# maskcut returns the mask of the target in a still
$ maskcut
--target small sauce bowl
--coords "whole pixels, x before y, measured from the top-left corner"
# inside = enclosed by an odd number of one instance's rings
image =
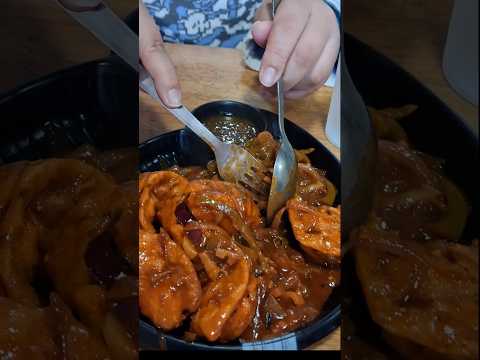
[[[232,143],[243,146],[250,140],[254,138],[257,134],[267,129],[267,125],[263,115],[260,111],[253,107],[242,103],[226,100],[221,100],[204,104],[194,110],[193,114],[222,141],[228,143]]]

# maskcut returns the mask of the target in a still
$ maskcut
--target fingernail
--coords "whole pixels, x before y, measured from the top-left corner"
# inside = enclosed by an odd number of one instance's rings
[[[181,94],[179,90],[177,89],[172,89],[168,91],[168,96],[169,102],[171,106],[180,106],[181,104]]]
[[[269,67],[260,73],[260,81],[264,86],[269,87],[273,86],[275,82],[276,72],[274,68],[270,67]]]
[[[260,26],[264,23],[265,23],[269,22],[267,21],[258,20],[256,21],[252,24],[252,30],[253,30],[259,26]]]

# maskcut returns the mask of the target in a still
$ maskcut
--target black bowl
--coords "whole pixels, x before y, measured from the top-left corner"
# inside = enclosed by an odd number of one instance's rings
[[[199,120],[203,122],[203,120],[213,116],[228,116],[236,119],[240,119],[252,126],[259,132],[266,130],[267,126],[266,122],[259,110],[254,107],[239,102],[226,100],[221,100],[207,103],[200,106],[193,111],[193,113]]]
[[[339,326],[341,314],[340,299],[340,288],[335,288],[324,307],[321,316],[309,326],[277,339],[255,343],[243,344],[237,341],[226,344],[211,344],[204,342],[187,342],[181,339],[184,328],[170,334],[163,334],[159,331],[146,319],[141,319],[140,326],[140,349],[147,350],[167,349],[172,350],[231,350],[254,349],[302,349],[307,347],[328,334]],[[147,141],[140,145],[140,164],[142,172],[161,170],[177,164],[181,166],[204,165],[214,158],[212,152],[190,131],[186,129],[176,131],[161,135]],[[318,140],[293,123],[286,120],[286,130],[293,147],[298,149],[314,147],[315,151],[310,156],[313,165],[326,171],[327,177],[337,188],[340,193],[340,162]],[[277,115],[262,109],[254,112],[246,105],[244,111],[256,115],[255,124],[260,127],[258,131],[268,130],[275,136],[278,132],[276,127]],[[235,102],[223,101],[203,105],[194,111],[201,121],[203,116],[220,111],[239,112],[243,104]],[[337,205],[341,196],[339,192],[336,199]]]
[[[414,147],[421,151],[445,160],[445,174],[462,189],[471,203],[472,209],[462,239],[465,244],[480,236],[478,222],[478,172],[474,170],[478,165],[478,134],[474,134],[459,117],[428,89],[411,75],[390,60],[370,47],[348,34],[344,34],[344,52],[348,70],[357,89],[367,105],[375,108],[398,107],[408,104],[418,105],[418,110],[400,121]],[[381,350],[391,359],[397,359],[395,352],[381,340],[381,328],[372,320],[357,277],[353,257],[348,254],[342,260],[342,269],[343,315],[350,317],[357,329],[362,340]],[[343,339],[350,335],[345,329],[342,333]]]
[[[203,104],[194,110],[193,113],[201,122],[205,122],[207,119],[218,116],[221,117],[230,116],[235,122],[235,119],[240,119],[240,121],[246,121],[258,133],[267,129],[267,124],[263,114],[257,109],[251,106],[239,102],[222,100]],[[179,138],[179,146],[183,148],[192,148],[196,149],[189,154],[189,162],[193,164],[200,165],[204,164],[205,158],[205,154],[210,152],[209,146],[199,138],[192,133],[190,129],[186,128],[185,129],[189,136],[184,136]],[[223,141],[232,142],[229,134],[228,139],[219,138]],[[240,139],[240,142],[234,141],[239,145],[244,145]]]

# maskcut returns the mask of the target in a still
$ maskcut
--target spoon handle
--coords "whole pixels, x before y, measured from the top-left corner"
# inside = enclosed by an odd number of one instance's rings
[[[278,124],[280,132],[282,139],[286,138],[285,126],[284,123],[284,93],[283,74],[277,82],[276,86],[277,88],[277,104]],[[272,0],[272,19],[274,19],[276,11],[280,3],[280,0]]]
[[[285,126],[284,121],[284,97],[283,82],[283,78],[280,78],[277,83],[277,104],[278,122],[280,133],[282,137],[282,138],[286,138]]]
[[[277,9],[280,4],[281,0],[272,0],[272,20],[275,15]]]

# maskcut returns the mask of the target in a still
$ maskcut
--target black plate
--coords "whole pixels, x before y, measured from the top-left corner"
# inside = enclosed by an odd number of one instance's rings
[[[140,145],[140,163],[142,172],[161,170],[177,164],[181,166],[204,165],[213,158],[213,154],[201,144],[196,136],[186,129],[183,129],[158,136]],[[325,305],[320,317],[310,325],[293,333],[278,339],[255,343],[262,349],[292,349],[292,344],[301,349],[310,345],[328,334],[340,325],[341,310],[340,303],[340,289],[336,287]],[[161,334],[151,325],[147,319],[142,319],[140,326],[140,348],[148,350],[163,348],[171,349],[210,350],[235,350],[242,349],[242,344],[235,342],[227,344],[209,344],[202,342],[189,343],[181,340],[182,330],[169,334]],[[317,140],[305,131],[291,122],[286,121],[286,130],[293,147],[298,149],[307,148],[314,148],[315,152],[309,155],[313,165],[326,171],[328,179],[340,190],[340,164],[338,160]],[[266,124],[267,128],[272,134],[276,134],[276,114],[263,110],[259,110],[264,121],[257,121],[258,124]],[[212,104],[206,104],[199,108],[202,111],[194,111],[200,118],[205,109],[211,109],[214,105],[218,107],[233,106],[238,107],[238,103],[230,102],[216,102]],[[340,197],[340,191],[336,199],[338,204]],[[253,347],[244,345],[243,349]]]
[[[478,173],[476,169],[478,165],[478,134],[474,134],[459,117],[429,90],[412,76],[390,60],[350,35],[344,34],[344,51],[348,70],[355,85],[367,105],[376,108],[397,107],[409,104],[417,104],[419,109],[400,122],[416,149],[445,160],[445,169],[447,176],[455,182],[464,192],[471,203],[472,210],[462,238],[466,244],[479,237],[478,210]],[[345,297],[343,311],[351,317],[354,323],[361,331],[361,339],[384,351],[388,358],[396,358],[394,351],[381,341],[381,329],[371,318],[363,296],[359,281],[356,275],[354,262],[352,256],[347,256],[342,259],[342,287]],[[354,304],[353,310],[349,310],[348,304]],[[350,336],[344,330],[341,336]]]

